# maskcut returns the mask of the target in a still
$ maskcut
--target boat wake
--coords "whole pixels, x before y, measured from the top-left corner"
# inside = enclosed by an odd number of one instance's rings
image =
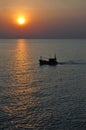
[[[58,64],[63,65],[78,65],[76,64],[81,65],[85,65],[86,63],[86,61],[76,61],[70,60],[70,61],[58,62]]]

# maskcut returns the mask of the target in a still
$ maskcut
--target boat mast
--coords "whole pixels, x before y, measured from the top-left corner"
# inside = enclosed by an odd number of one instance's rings
[[[54,56],[56,61],[57,57],[56,59],[56,53]]]

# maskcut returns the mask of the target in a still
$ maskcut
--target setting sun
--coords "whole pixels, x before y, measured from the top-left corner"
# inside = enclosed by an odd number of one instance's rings
[[[25,24],[25,20],[26,22],[25,18],[21,17],[17,19],[18,24],[22,25]]]

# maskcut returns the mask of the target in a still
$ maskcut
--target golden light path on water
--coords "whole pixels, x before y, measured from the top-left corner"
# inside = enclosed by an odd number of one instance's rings
[[[34,113],[33,111],[37,104],[37,100],[35,96],[35,95],[38,91],[38,87],[33,83],[38,81],[34,78],[35,74],[33,68],[31,67],[30,50],[28,43],[25,42],[25,40],[18,40],[17,44],[16,42],[16,47],[14,53],[13,53],[14,55],[12,60],[12,64],[10,72],[11,75],[10,80],[10,91],[9,93],[10,97],[9,102],[11,102],[12,103],[4,107],[6,113],[8,113],[9,118],[14,118],[10,121],[10,125],[13,125],[15,129],[19,128],[21,127],[22,129],[27,128],[33,128],[34,126],[33,127],[34,121],[33,123],[34,117]]]

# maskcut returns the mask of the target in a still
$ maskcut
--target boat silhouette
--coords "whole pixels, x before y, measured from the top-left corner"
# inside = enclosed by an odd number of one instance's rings
[[[58,64],[57,59],[55,54],[54,58],[45,58],[41,56],[39,60],[39,64],[42,65],[57,65]]]

